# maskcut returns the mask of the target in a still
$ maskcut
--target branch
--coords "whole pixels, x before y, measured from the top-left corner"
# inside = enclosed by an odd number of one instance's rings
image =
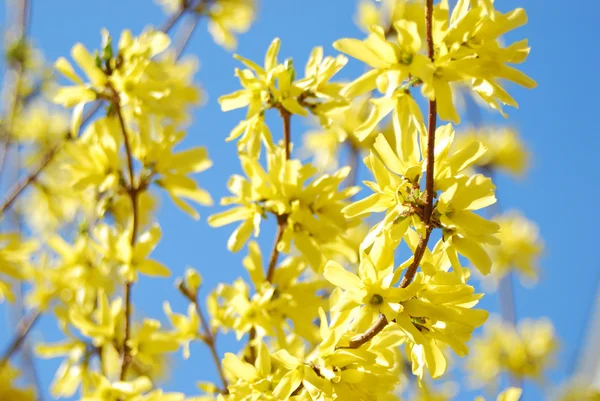
[[[349,147],[348,164],[351,168],[350,172],[347,178],[346,177],[348,187],[357,185],[359,162],[360,150],[352,141],[348,141]]]
[[[283,120],[284,132],[284,141],[286,160],[290,160],[291,146],[291,113],[282,106],[279,107],[280,114]]]
[[[283,215],[281,216],[277,216],[278,223],[277,232],[273,246],[273,249],[270,256],[268,268],[266,276],[266,281],[272,282],[274,275],[279,254],[277,247],[278,244],[281,240],[285,231],[287,224],[287,215]]]
[[[434,187],[435,134],[437,119],[437,109],[435,100],[429,100],[429,106],[427,144],[426,196],[426,203],[424,209],[423,218],[426,228],[426,234],[420,241],[415,252],[413,261],[405,273],[400,285],[401,288],[406,288],[413,280],[426,249],[433,227],[430,223],[433,209]],[[351,339],[348,348],[357,348],[366,343],[381,331],[388,324],[388,320],[384,315],[380,315],[373,325],[363,333]],[[434,51],[432,29],[433,0],[426,0],[426,22],[428,54],[429,58],[433,61],[434,57]]]
[[[277,247],[277,245],[282,238],[287,226],[287,215],[279,215],[277,218],[278,225],[277,232],[269,262],[268,268],[266,276],[266,281],[271,282],[274,275],[279,254]],[[285,154],[286,160],[290,160],[291,146],[291,113],[282,106],[280,105],[278,108],[283,121],[283,133]]]
[[[27,315],[23,317],[20,321],[17,326],[17,334],[16,336],[4,352],[2,357],[0,360],[0,373],[13,355],[17,352],[24,343],[27,336],[38,320],[41,315],[41,310],[33,310]]]
[[[224,372],[216,347],[216,337],[208,323],[201,308],[199,306],[197,294],[188,289],[182,281],[178,287],[182,294],[193,304],[198,315],[199,316],[203,332],[202,340],[209,348],[213,360],[218,372],[223,388],[219,391],[223,394],[228,394],[228,384]]]
[[[139,215],[137,203],[138,193],[139,189],[135,181],[135,173],[133,161],[133,156],[130,145],[126,125],[122,113],[118,93],[113,89],[114,98],[113,102],[124,140],[124,144],[127,158],[128,171],[129,177],[129,185],[127,188],[127,192],[130,198],[132,206],[132,228],[130,242],[132,249],[135,244],[137,236]],[[131,334],[131,296],[133,281],[126,281],[124,293],[125,299],[125,333],[123,341],[123,350],[122,363],[120,375],[121,380],[125,379],[127,370],[132,361],[131,352],[128,342]]]
[[[181,40],[176,47],[176,59],[179,59],[192,38],[194,32],[198,26],[199,18],[198,16],[195,16],[193,20],[185,27],[186,29],[183,35]]]

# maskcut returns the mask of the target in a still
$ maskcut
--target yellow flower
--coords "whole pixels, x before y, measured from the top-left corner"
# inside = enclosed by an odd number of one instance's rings
[[[23,389],[15,386],[14,381],[20,376],[20,372],[18,370],[7,364],[3,364],[0,370],[0,399],[20,401],[32,401],[36,400],[36,395],[33,389]]]
[[[254,0],[217,0],[210,2],[207,10],[200,8],[198,12],[207,14],[209,18],[208,29],[215,42],[229,50],[237,48],[237,41],[234,35],[247,32],[254,19],[256,12],[256,5]]]
[[[65,356],[55,374],[54,379],[49,390],[51,395],[56,398],[73,396],[84,380],[88,380],[91,370],[83,363],[88,353],[85,341],[80,340],[76,338],[70,332],[63,329],[68,339],[60,342],[51,344],[43,343],[37,345],[35,349],[36,354],[43,358],[53,358],[61,356]]]
[[[177,68],[173,57],[155,58],[164,52],[171,42],[166,34],[156,31],[148,31],[135,38],[127,30],[122,33],[119,42],[117,52],[113,53],[112,40],[108,32],[103,31],[103,48],[100,56],[94,57],[80,42],[74,46],[71,53],[73,59],[86,75],[89,81],[85,83],[66,59],[61,57],[56,61],[55,68],[76,85],[61,87],[54,96],[54,101],[67,107],[75,107],[72,123],[71,135],[76,136],[78,130],[84,104],[101,98],[116,103],[138,116],[148,112],[180,121],[184,116],[188,105],[197,103],[199,99],[199,91],[191,85],[190,78],[181,68]]]
[[[339,153],[344,144],[348,145],[353,151],[369,150],[372,146],[377,132],[377,126],[359,137],[359,127],[362,127],[369,113],[368,97],[356,98],[351,104],[341,108],[336,108],[327,114],[328,121],[326,125],[318,129],[305,133],[303,137],[303,143],[305,152],[313,157],[312,162],[319,170],[328,171],[338,167],[338,163]]]
[[[522,393],[522,389],[512,387],[505,390],[501,393],[500,393],[496,399],[498,401],[517,401],[519,400]],[[476,396],[475,401],[484,401],[486,400],[482,397],[477,397]]]
[[[487,249],[492,260],[492,275],[494,280],[498,281],[512,270],[518,273],[519,277],[523,279],[536,282],[538,273],[537,260],[540,256],[543,250],[543,244],[539,237],[539,231],[537,225],[533,222],[527,219],[519,213],[514,211],[510,211],[495,217],[492,220],[499,224],[500,229],[497,235],[501,244],[494,246],[489,246]]]
[[[107,378],[99,374],[96,373],[91,376],[91,386],[93,390],[86,392],[86,395],[81,398],[81,401],[95,401],[116,400],[120,399],[126,401],[131,401],[138,400],[143,393],[152,390],[152,383],[147,376],[141,376],[130,381],[119,381],[111,383]]]
[[[244,89],[220,97],[219,102],[223,111],[227,111],[247,107],[246,119],[240,122],[231,132],[227,141],[241,137],[238,143],[238,151],[245,151],[256,159],[260,154],[260,141],[264,142],[266,149],[272,151],[274,147],[270,131],[264,122],[264,114],[267,109],[277,108],[281,112],[307,116],[309,111],[318,116],[324,122],[328,121],[328,115],[336,109],[346,105],[346,101],[341,95],[342,84],[328,82],[347,62],[345,56],[331,57],[323,57],[323,49],[318,47],[314,49],[306,65],[304,78],[296,81],[296,74],[292,60],[288,59],[282,64],[277,60],[281,41],[276,37],[267,50],[263,67],[238,55],[233,55],[248,68],[241,70],[236,68],[235,73]]]
[[[419,33],[421,37],[425,37],[425,9],[423,1],[405,0],[380,0],[378,5],[371,0],[361,0],[358,5],[358,9],[355,18],[355,22],[363,31],[367,32],[372,25],[377,25],[392,28],[394,22],[402,20],[408,20],[417,24]],[[393,29],[390,29],[386,32],[393,36],[394,32]]]
[[[544,375],[544,371],[551,363],[558,346],[552,324],[548,319],[531,320],[527,319],[520,322],[518,328],[514,328],[512,325],[498,321],[491,322],[486,326],[484,336],[475,340],[472,345],[473,352],[467,363],[467,367],[471,374],[471,381],[475,384],[480,385],[493,382],[503,373],[507,373],[520,380],[525,379],[535,379],[541,381]]]
[[[349,187],[339,191],[339,187],[349,172],[348,168],[341,169],[331,175],[324,174],[308,182],[315,173],[315,169],[309,165],[303,165],[297,160],[286,160],[284,150],[279,148],[267,155],[267,172],[254,158],[241,154],[240,159],[249,180],[237,175],[230,179],[228,186],[234,196],[222,198],[221,205],[238,204],[236,207],[209,217],[208,221],[211,226],[218,227],[237,221],[244,221],[233,233],[228,242],[228,249],[237,252],[253,234],[258,235],[261,220],[270,212],[286,224],[281,240],[277,245],[280,252],[289,252],[291,242],[305,256],[314,269],[319,270],[325,262],[320,248],[325,244],[337,240],[351,224],[343,216],[341,210],[346,204],[346,200],[357,191],[357,187]]]
[[[159,225],[153,225],[148,231],[141,233],[137,238],[135,244],[131,245],[131,232],[129,229],[123,230],[112,229],[106,225],[100,225],[94,231],[98,241],[97,248],[101,252],[108,263],[114,263],[119,267],[119,272],[126,281],[136,281],[138,272],[151,276],[168,277],[171,271],[161,263],[148,257],[157,244],[161,237],[161,231]]]
[[[257,346],[258,351],[254,365],[242,360],[232,353],[226,353],[223,359],[223,367],[230,377],[233,379],[228,388],[234,398],[242,400],[259,397],[262,398],[268,397],[273,390],[274,386],[270,383],[272,375],[272,368],[271,357],[268,349],[264,343]]]
[[[437,111],[440,118],[458,123],[460,118],[452,102],[451,82],[460,82],[473,90],[490,106],[503,114],[500,103],[517,107],[517,103],[500,84],[497,80],[508,80],[527,88],[532,88],[537,85],[531,78],[508,64],[517,64],[525,61],[530,50],[525,39],[506,47],[501,47],[499,40],[500,36],[527,23],[527,15],[523,9],[516,9],[505,14],[501,13],[494,9],[492,2],[471,3],[461,0],[455,7],[451,14],[448,9],[448,2],[441,2],[435,5],[433,34],[435,59],[434,60],[435,72],[431,81],[424,81],[423,92],[426,96],[437,100]]]
[[[410,76],[415,77],[424,82],[430,82],[433,72],[433,67],[428,57],[420,53],[422,42],[416,24],[402,19],[393,25],[397,33],[397,43],[387,41],[383,27],[375,25],[370,27],[370,35],[363,41],[345,38],[334,42],[334,48],[362,61],[372,69],[345,87],[341,93],[345,96],[352,98],[364,94],[376,88],[388,97],[394,93],[400,84]]]
[[[345,290],[343,297],[336,306],[340,311],[360,307],[360,313],[368,316],[357,318],[374,320],[381,312],[390,321],[394,320],[403,310],[402,303],[414,297],[423,285],[417,280],[413,281],[407,288],[394,287],[400,277],[394,274],[393,258],[389,255],[383,256],[377,261],[373,261],[369,254],[362,253],[357,275],[350,273],[335,261],[329,261],[325,267],[324,275],[327,280],[334,285]]]
[[[155,182],[158,186],[166,190],[172,200],[176,205],[195,219],[199,219],[199,213],[187,203],[183,199],[189,199],[201,205],[209,206],[213,204],[212,198],[208,192],[200,187],[189,175],[205,171],[212,166],[212,162],[205,147],[190,148],[182,151],[174,151],[174,147],[184,139],[185,133],[177,129],[172,125],[166,125],[148,120],[140,120],[140,142],[133,152],[146,169],[142,174],[146,185],[151,182]]]
[[[191,341],[197,340],[200,336],[200,319],[193,303],[190,303],[188,307],[187,316],[174,313],[173,312],[169,303],[166,300],[163,305],[163,309],[170,321],[174,329],[169,335],[175,345],[180,344],[183,348],[183,355],[185,359],[188,359],[190,355],[190,350],[189,348]],[[169,343],[168,339],[164,339],[164,344],[169,348]]]
[[[81,138],[74,142],[67,143],[65,150],[71,160],[63,162],[64,168],[70,173],[72,187],[77,190],[82,191],[92,186],[100,192],[114,191],[120,184],[121,173],[126,167],[125,160],[118,154],[123,141],[123,137],[120,132],[119,124],[116,118],[103,118],[95,121],[87,128]]]
[[[486,154],[477,161],[476,165],[492,171],[504,171],[516,177],[521,177],[526,173],[529,163],[530,156],[524,144],[515,130],[510,128],[483,128],[481,129],[471,129],[458,136],[455,144],[458,149],[468,146],[472,142],[476,141],[482,143],[487,149]]]

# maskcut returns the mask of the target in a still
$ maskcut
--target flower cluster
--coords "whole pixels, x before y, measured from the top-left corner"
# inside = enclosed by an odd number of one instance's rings
[[[469,364],[478,380],[491,381],[506,371],[519,378],[540,378],[557,342],[548,323],[525,324],[518,332],[510,325],[492,325],[487,337],[471,343],[472,334],[486,322],[490,312],[477,307],[483,296],[470,281],[475,272],[499,280],[512,269],[535,279],[541,247],[536,226],[515,213],[485,218],[486,208],[496,203],[494,172],[503,170],[517,176],[525,170],[527,153],[513,130],[455,134],[461,111],[453,94],[458,89],[468,90],[493,109],[518,105],[503,87],[506,81],[531,89],[536,83],[513,65],[524,62],[530,50],[525,39],[505,47],[502,36],[527,22],[524,9],[499,13],[491,0],[458,1],[452,10],[447,2],[386,0],[380,4],[361,1],[357,22],[369,34],[365,39],[340,38],[332,47],[344,54],[326,55],[323,47],[314,47],[300,75],[291,57],[280,61],[281,40],[273,39],[261,64],[234,54],[241,65],[234,73],[241,88],[218,99],[223,112],[243,109],[244,115],[224,141],[234,143],[243,174],[233,174],[226,185],[230,193],[219,201],[224,208],[206,219],[215,228],[237,223],[226,244],[229,252],[243,252],[244,275],[230,283],[219,283],[202,303],[203,283],[201,273],[189,267],[175,285],[188,304],[182,313],[175,303],[163,299],[163,318],[142,317],[132,296],[140,279],[169,277],[172,270],[154,252],[163,234],[157,212],[160,194],[194,219],[200,219],[195,205],[212,206],[212,197],[193,177],[213,166],[205,147],[182,148],[191,111],[203,96],[193,79],[197,61],[180,59],[167,34],[182,15],[191,15],[190,35],[203,18],[215,42],[230,50],[237,45],[236,34],[245,32],[257,13],[253,0],[159,0],[172,18],[163,31],[149,28],[137,36],[125,29],[115,46],[109,32],[102,29],[100,49],[91,52],[80,43],[73,46],[70,60],[60,57],[54,67],[71,83],[54,89],[52,102],[72,110],[70,120],[36,104],[10,123],[11,138],[44,163],[0,209],[2,218],[25,188],[33,189],[15,213],[26,210],[27,229],[0,234],[0,301],[23,298],[35,316],[53,315],[64,337],[59,341],[36,344],[38,357],[62,359],[49,392],[56,398],[78,397],[84,401],[374,401],[451,399],[452,389],[439,390],[432,381],[446,376],[455,359],[472,353]],[[203,394],[196,397],[161,390],[159,383],[168,373],[173,353],[192,358],[196,341],[207,346],[219,380],[198,383]],[[0,399],[34,400],[34,392],[14,385],[19,372],[8,363],[9,355],[0,360]],[[349,83],[336,78],[351,58],[366,63],[367,71]],[[219,353],[217,337],[231,331],[240,344],[239,352]],[[299,118],[311,118],[314,129],[301,139],[291,126]],[[361,156],[370,176],[361,197],[356,173]],[[499,394],[497,401],[518,401],[522,390],[513,387]],[[276,231],[273,247],[267,252],[262,239],[271,222]],[[339,161],[344,145],[350,153],[349,163]],[[12,282],[24,282],[22,293],[13,290]],[[280,126],[272,124],[269,112],[281,118]],[[13,352],[25,341],[26,327]]]
[[[473,340],[473,353],[468,362],[467,366],[474,384],[481,385],[494,382],[501,373],[507,372],[512,376],[518,379],[534,379],[539,381],[543,380],[544,369],[553,362],[553,358],[558,346],[552,323],[545,318],[537,321],[525,320],[521,321],[518,328],[499,321],[487,323],[484,337]]]

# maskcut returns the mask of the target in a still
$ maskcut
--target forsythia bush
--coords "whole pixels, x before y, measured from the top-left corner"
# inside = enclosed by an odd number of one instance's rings
[[[25,21],[6,47],[10,100],[1,124],[4,148],[1,165],[4,170],[10,150],[19,155],[23,171],[0,205],[3,223],[16,217],[17,224],[0,234],[0,301],[26,302],[27,310],[0,363],[0,400],[35,400],[36,392],[17,381],[20,371],[10,358],[29,347],[26,339],[41,314],[53,316],[64,335],[62,342],[33,344],[35,356],[62,359],[49,392],[55,399],[75,396],[83,401],[400,400],[449,400],[454,394],[433,384],[470,353],[467,365],[475,385],[494,385],[502,373],[512,375],[514,387],[498,391],[497,401],[518,401],[522,379],[540,379],[558,344],[550,322],[528,322],[516,328],[510,318],[487,325],[484,336],[471,343],[474,331],[487,323],[489,312],[476,306],[484,294],[476,292],[472,282],[483,277],[502,287],[513,272],[530,282],[536,281],[542,245],[536,225],[515,211],[502,213],[495,205],[494,174],[520,175],[526,170],[528,154],[516,132],[508,128],[475,126],[460,132],[460,96],[474,96],[479,104],[504,114],[502,105],[518,106],[503,85],[508,81],[531,89],[537,84],[516,67],[529,56],[527,39],[506,45],[501,36],[526,24],[527,14],[520,8],[502,14],[491,0],[461,0],[457,2],[422,0],[361,1],[356,22],[368,33],[365,38],[342,38],[333,43],[337,56],[318,46],[305,61],[280,60],[280,39],[273,40],[260,63],[235,54],[240,89],[218,98],[223,112],[243,108],[247,115],[223,139],[236,142],[242,174],[232,176],[226,185],[232,194],[219,200],[223,210],[207,218],[211,227],[233,226],[226,249],[246,254],[242,264],[250,280],[218,285],[203,302],[198,295],[203,283],[201,273],[189,268],[176,285],[189,302],[187,312],[174,311],[166,300],[163,317],[137,317],[131,296],[145,276],[170,277],[170,269],[151,256],[162,236],[156,210],[158,192],[164,191],[176,206],[196,220],[199,206],[213,204],[212,196],[195,181],[196,172],[206,181],[212,163],[206,148],[180,148],[191,111],[203,95],[194,82],[195,60],[180,58],[167,33],[180,18],[208,19],[208,30],[218,45],[235,48],[235,35],[248,30],[257,10],[253,0],[160,0],[171,19],[163,30],[103,32],[96,51],[79,44],[53,64],[62,84],[59,88],[26,37]],[[165,392],[157,385],[171,353],[180,352],[188,359],[192,342],[204,342],[212,357],[219,381],[198,383],[202,396]],[[254,240],[269,221],[278,224],[273,249],[264,249]],[[363,63],[366,71],[351,82],[336,80],[336,74],[349,62]],[[217,350],[216,338],[224,332],[235,332],[241,350]],[[291,129],[291,119],[312,118],[317,126],[303,137]],[[356,174],[361,156],[371,176],[360,193]],[[50,92],[53,104],[70,109],[70,116],[37,99]],[[267,125],[266,114],[279,114],[282,128]],[[598,394],[590,390],[584,399],[597,400]],[[312,163],[293,157],[310,154]]]

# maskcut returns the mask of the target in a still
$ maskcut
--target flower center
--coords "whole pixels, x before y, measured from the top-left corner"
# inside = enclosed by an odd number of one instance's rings
[[[382,304],[384,299],[382,295],[378,294],[373,294],[369,302],[370,305],[374,305],[375,306],[380,305]]]
[[[413,54],[408,52],[402,52],[399,58],[400,63],[404,64],[405,65],[409,65],[412,63],[413,59]]]

